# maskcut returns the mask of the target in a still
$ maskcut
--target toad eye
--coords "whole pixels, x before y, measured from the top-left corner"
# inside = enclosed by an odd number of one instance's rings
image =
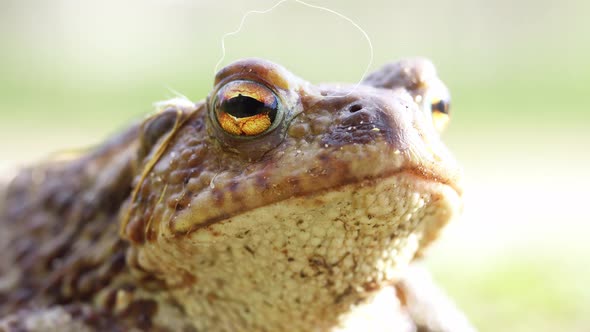
[[[440,100],[434,101],[432,102],[431,107],[433,113],[438,113],[448,115],[449,113],[450,106],[450,102],[446,100],[438,99]]]
[[[430,102],[426,107],[431,114],[434,126],[438,132],[442,132],[446,127],[449,120],[450,104],[450,95],[447,88],[440,81],[439,84],[434,84],[428,94]]]
[[[431,108],[432,116],[435,128],[440,132],[444,130],[449,120],[450,100],[439,99],[437,100],[433,100],[431,104]]]
[[[273,128],[276,121],[279,110],[279,100],[275,93],[269,88],[262,84],[251,81],[239,80],[230,82],[225,85],[217,92],[214,105],[215,118],[222,129],[227,133],[237,136],[254,136],[262,134]]]

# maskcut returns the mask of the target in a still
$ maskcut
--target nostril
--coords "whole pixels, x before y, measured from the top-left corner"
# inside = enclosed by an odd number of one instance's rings
[[[363,108],[363,106],[358,104],[353,104],[355,105],[351,105],[348,110],[349,110],[349,112],[353,113],[359,111]]]

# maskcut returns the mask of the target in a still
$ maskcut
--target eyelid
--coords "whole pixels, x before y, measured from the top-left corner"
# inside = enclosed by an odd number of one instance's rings
[[[276,99],[276,97],[272,91],[265,86],[255,82],[249,81],[234,81],[226,84],[219,90],[218,95],[223,92],[222,99],[224,100],[217,100],[218,104],[222,101],[227,100],[240,96],[244,96],[252,98],[258,100],[258,101],[267,105],[270,105],[274,103]]]

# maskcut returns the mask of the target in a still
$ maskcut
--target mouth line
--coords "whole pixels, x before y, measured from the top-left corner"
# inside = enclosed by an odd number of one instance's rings
[[[279,203],[290,199],[320,194],[338,190],[348,185],[363,183],[371,184],[387,178],[406,175],[415,177],[423,181],[430,183],[436,183],[441,184],[453,189],[457,196],[462,196],[462,190],[457,184],[449,179],[438,176],[432,172],[419,167],[403,167],[401,168],[378,176],[350,181],[346,181],[334,186],[317,190],[313,190],[302,192],[264,204],[252,207],[248,209],[233,213],[222,213],[213,217],[204,220],[196,224],[191,225],[188,229],[180,230],[174,230],[174,222],[170,223],[171,230],[174,237],[185,236],[197,231],[244,213],[266,206]]]
[[[449,178],[442,177],[424,168],[420,167],[415,167],[411,168],[402,169],[398,172],[391,175],[401,174],[405,173],[413,175],[423,180],[438,183],[449,186],[451,188],[456,192],[458,196],[462,196],[463,192],[462,188],[454,181]],[[380,178],[386,178],[386,176]]]

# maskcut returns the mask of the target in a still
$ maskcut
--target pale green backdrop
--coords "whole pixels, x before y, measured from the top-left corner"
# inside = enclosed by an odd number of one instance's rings
[[[453,93],[452,123],[444,137],[466,169],[465,212],[427,257],[436,277],[482,331],[587,331],[590,324],[590,263],[589,154],[590,132],[590,2],[582,0],[567,1],[468,1],[360,1],[314,0],[313,4],[330,7],[355,20],[372,39],[375,56],[373,70],[388,61],[418,54],[432,59]],[[152,101],[173,97],[176,90],[194,100],[205,98],[211,85],[214,66],[221,54],[220,39],[223,33],[235,30],[245,10],[269,8],[272,1],[224,1],[152,0],[148,1],[0,0],[0,172],[41,157],[55,150],[92,144],[150,111]],[[288,1],[271,14],[250,16],[242,33],[227,39],[228,56],[224,64],[244,56],[267,57],[282,64],[309,81],[358,81],[370,56],[365,39],[354,27],[336,16]]]

